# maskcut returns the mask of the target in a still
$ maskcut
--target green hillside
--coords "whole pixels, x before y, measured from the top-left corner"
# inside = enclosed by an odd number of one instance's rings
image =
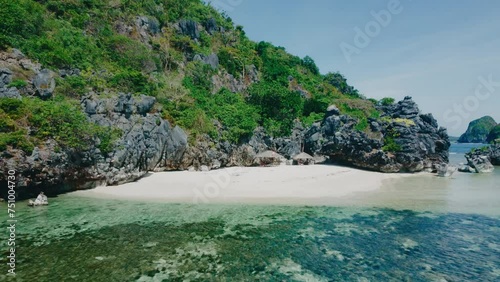
[[[285,48],[275,46],[267,42],[253,42],[245,34],[243,27],[237,25],[226,15],[199,0],[145,0],[141,1],[121,0],[102,1],[96,0],[22,0],[16,1],[0,0],[0,49],[6,51],[16,47],[33,60],[54,71],[78,69],[78,75],[57,77],[55,92],[50,99],[26,98],[16,102],[4,98],[0,103],[0,114],[2,121],[0,128],[0,149],[4,149],[7,145],[27,150],[49,137],[59,141],[62,145],[74,148],[83,147],[92,140],[82,137],[82,132],[101,135],[102,140],[112,140],[114,133],[86,123],[84,115],[78,108],[80,99],[89,93],[105,97],[116,95],[121,92],[154,96],[158,102],[153,111],[161,111],[164,118],[186,130],[193,141],[206,133],[216,140],[226,140],[237,143],[249,136],[257,125],[263,125],[272,135],[281,136],[289,134],[295,120],[308,124],[321,119],[329,104],[335,103],[341,111],[358,119],[357,130],[368,131],[368,117],[377,117],[381,114],[373,107],[378,101],[366,99],[338,73],[321,74],[311,57],[300,58],[286,52]],[[29,75],[20,70],[14,74],[16,78],[9,86],[21,89],[26,86]],[[58,124],[62,119],[66,122],[64,126]],[[25,128],[35,128],[31,132]]]

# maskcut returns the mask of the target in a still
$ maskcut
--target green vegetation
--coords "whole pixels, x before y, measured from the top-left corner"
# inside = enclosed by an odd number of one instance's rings
[[[477,152],[480,152],[485,153],[489,151],[489,146],[483,146],[478,148],[473,148],[468,152],[472,154],[473,154]]]
[[[403,118],[390,118],[389,116],[385,116],[381,118],[381,121],[389,123],[396,123],[403,124],[407,127],[414,126],[416,125],[414,121],[409,119]]]
[[[339,108],[343,114],[346,114],[358,119],[358,122],[355,128],[360,131],[366,131],[368,128],[368,118],[372,118],[376,119],[380,117],[380,112],[376,110],[374,106],[369,100],[354,99],[339,100]]]
[[[395,103],[395,99],[394,98],[386,97],[384,98],[382,98],[379,102],[380,104],[384,106],[388,106],[393,104]]]
[[[56,140],[60,146],[67,148],[84,149],[88,147],[93,141],[93,135],[101,139],[101,144],[100,149],[105,152],[110,151],[110,145],[121,134],[114,130],[110,130],[107,128],[102,128],[88,122],[84,113],[79,109],[79,105],[73,101],[64,99],[57,99],[45,101],[36,98],[30,99],[26,98],[22,100],[5,98],[0,100],[0,117],[2,117],[2,122],[0,122],[0,149],[5,149],[7,145],[12,147],[21,149],[30,154],[33,149],[34,145],[41,144],[43,140],[50,138]],[[25,128],[29,126],[31,131],[29,135]]]
[[[384,137],[384,145],[381,149],[386,152],[391,152],[393,153],[401,151],[402,147],[395,140],[399,137],[399,133],[394,130],[395,129],[392,129],[388,130]]]
[[[10,84],[9,82],[8,87],[22,88],[28,85],[28,84],[25,80],[19,79],[15,79],[17,80],[13,80]]]
[[[489,143],[500,143],[500,124],[498,124],[492,129],[488,135],[487,140],[485,140]]]
[[[107,152],[119,133],[112,130],[99,130],[88,124],[78,105],[79,99],[90,91],[114,95],[118,92],[129,92],[154,96],[162,106],[163,117],[187,130],[192,141],[206,134],[214,138],[237,143],[250,136],[256,126],[264,126],[272,135],[281,136],[289,134],[296,119],[308,125],[322,119],[328,106],[335,103],[342,112],[358,119],[356,129],[369,132],[368,119],[381,117],[373,100],[367,100],[339,73],[321,74],[314,60],[308,56],[302,58],[289,54],[285,49],[266,42],[254,42],[249,40],[241,26],[235,26],[231,19],[200,0],[145,0],[141,1],[57,0],[24,0],[14,1],[0,0],[1,9],[0,14],[0,49],[18,48],[29,57],[52,69],[78,68],[81,75],[58,78],[54,98],[44,102],[37,99],[24,99],[18,107],[21,116],[8,109],[16,102],[6,102],[1,125],[3,144],[17,144],[18,136],[27,136],[26,142],[33,144],[47,138],[55,138],[62,146],[83,148],[94,142],[90,136],[99,137],[101,151]],[[211,31],[198,29],[199,38],[193,40],[192,35],[182,34],[174,25],[181,20],[191,20],[202,26],[215,23],[217,27]],[[193,60],[196,54],[208,56],[213,53],[218,55],[220,65],[217,69]],[[227,74],[231,74],[238,82],[239,93],[230,92],[232,81],[227,81]],[[148,28],[137,25],[138,16],[149,21]],[[10,84],[14,87],[25,87],[25,81],[17,80]],[[213,84],[214,77],[224,82],[216,88]],[[258,83],[250,83],[256,79],[252,65],[258,70]],[[35,130],[28,132],[22,131],[23,126],[32,126]]]

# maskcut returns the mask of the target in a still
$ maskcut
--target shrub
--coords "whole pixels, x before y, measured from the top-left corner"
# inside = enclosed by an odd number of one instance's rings
[[[94,129],[91,124],[87,121],[85,114],[81,110],[78,104],[63,100],[58,101],[54,100],[43,101],[37,98],[33,99],[24,99],[27,109],[29,109],[29,115],[28,120],[35,129],[35,136],[43,140],[49,138],[56,140],[61,146],[78,149],[84,149],[88,147],[94,134]]]
[[[43,64],[59,68],[77,67],[83,69],[95,66],[101,54],[92,37],[84,35],[82,31],[70,25],[66,22],[59,20],[49,20],[45,26],[46,32],[41,36],[31,38],[22,44],[22,48],[32,57],[36,58]]]
[[[19,130],[17,131],[4,133],[0,131],[0,151],[3,151],[7,149],[7,146],[10,146],[16,149],[20,149],[24,151],[28,154],[31,154],[34,148],[34,145],[29,141],[26,130]]]
[[[4,111],[5,113],[14,118],[21,117],[24,113],[24,107],[23,100],[13,99],[15,98],[4,98],[0,99],[0,109]]]
[[[214,101],[215,105],[211,109],[212,114],[225,126],[227,127],[227,131],[224,135],[223,138],[229,141],[236,143],[247,137],[251,136],[258,124],[259,116],[256,109],[250,105],[246,104],[244,99],[240,94],[232,93],[226,89],[224,89],[214,96]]]
[[[94,131],[95,129],[96,137],[98,137],[100,141],[100,142],[98,147],[102,153],[106,155],[111,152],[113,151],[113,147],[116,140],[117,140],[121,137],[123,133],[120,129],[116,128],[112,128],[102,127],[95,126]]]
[[[0,110],[0,132],[9,132],[14,131],[16,126],[14,120],[13,120],[2,110]]]
[[[241,76],[244,67],[242,59],[239,57],[241,56],[236,49],[227,47],[225,47],[221,49],[218,54],[220,65],[224,67],[228,73],[233,75],[233,76],[237,78]]]
[[[79,76],[69,76],[63,79],[61,78],[56,78],[57,81],[56,86],[55,92],[63,94],[63,95],[75,98],[80,98],[86,92],[86,88],[87,82],[83,77]]]
[[[27,86],[28,84],[25,80],[19,79],[15,79],[17,80],[13,80],[10,84],[9,82],[8,87],[22,88]]]
[[[250,95],[249,102],[256,107],[262,119],[264,125],[268,125],[268,130],[274,135],[279,136],[288,135],[292,129],[294,120],[299,117],[303,110],[304,103],[299,93],[291,91],[277,83],[262,83],[262,82],[252,86],[249,90]]]
[[[395,99],[394,98],[386,97],[384,98],[382,98],[379,102],[380,105],[386,106],[393,105],[395,103]]]
[[[111,59],[123,68],[131,69],[137,71],[151,72],[157,70],[157,67],[161,65],[158,58],[155,57],[151,51],[142,44],[122,35],[113,35],[106,39],[106,44],[108,53]]]
[[[388,152],[397,152],[401,151],[402,147],[396,142],[396,138],[400,137],[399,136],[399,134],[393,129],[389,129],[386,133],[384,137],[384,145],[382,148],[383,151]]]
[[[19,44],[25,39],[39,34],[43,25],[43,15],[41,6],[36,2],[28,0],[18,0],[14,1],[10,0],[0,0],[0,49],[5,49],[8,47],[19,47]]]
[[[301,63],[304,67],[310,71],[311,71],[312,74],[317,75],[319,74],[319,69],[316,65],[314,61],[311,57],[307,56],[303,58]]]
[[[113,76],[109,81],[109,85],[121,91],[127,92],[144,93],[150,93],[152,85],[148,83],[148,78],[139,71],[134,70],[130,69],[122,69]]]

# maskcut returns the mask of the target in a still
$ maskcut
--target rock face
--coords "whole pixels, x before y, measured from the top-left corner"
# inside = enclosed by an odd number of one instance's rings
[[[370,120],[370,133],[361,132],[354,129],[358,121],[348,116],[341,115],[336,107],[329,107],[328,113],[322,122],[314,124],[305,134],[305,152],[314,155],[323,155],[329,157],[331,161],[347,164],[366,169],[384,172],[415,172],[425,170],[436,170],[438,165],[448,162],[448,151],[450,144],[446,130],[438,127],[437,122],[431,114],[421,114],[415,102],[408,96],[402,101],[394,105],[381,108],[384,113],[380,121]]]
[[[133,97],[129,94],[121,94],[117,97],[108,99],[98,99],[94,97],[87,97],[82,100],[82,106],[90,121],[105,127],[114,128],[122,132],[121,136],[115,143],[111,152],[101,152],[96,146],[83,151],[61,151],[54,140],[49,140],[44,146],[36,147],[29,157],[24,152],[16,150],[4,153],[0,160],[0,168],[16,168],[18,179],[17,189],[21,198],[36,195],[42,189],[49,194],[56,194],[70,190],[90,188],[100,184],[116,185],[136,180],[143,176],[149,171],[178,169],[181,165],[182,158],[187,146],[187,135],[178,127],[173,127],[157,113],[148,113],[152,110],[154,103],[154,98],[146,96]],[[99,145],[100,140],[96,140],[94,144]],[[7,179],[0,179],[1,184]]]
[[[21,99],[21,96],[18,90],[14,87],[9,87],[9,85],[12,81],[12,72],[10,69],[6,68],[0,68],[0,98],[10,98]]]
[[[491,131],[497,124],[493,118],[489,116],[486,116],[479,119],[470,122],[467,130],[458,140],[459,143],[486,143],[488,136]]]
[[[53,73],[50,70],[46,69],[42,69],[35,77],[33,80],[33,85],[35,86],[37,93],[41,98],[46,99],[51,97],[56,85],[55,86],[55,81]]]
[[[202,54],[198,54],[194,56],[193,60],[196,61],[200,61],[211,66],[213,70],[214,69],[217,69],[219,65],[219,60],[218,56],[214,53],[211,54],[207,56]]]
[[[200,35],[197,22],[190,20],[182,19],[184,20],[180,20],[178,24],[179,30],[183,35],[186,35],[191,37],[191,39],[199,39]]]
[[[500,144],[494,144],[496,145],[491,145],[489,148],[489,153],[488,155],[491,163],[496,166],[500,166]]]
[[[443,165],[437,167],[437,176],[442,177],[449,177],[453,175],[457,170],[458,168],[447,164],[443,164]]]
[[[262,127],[256,128],[252,136],[242,144],[237,145],[226,142],[216,142],[207,136],[196,144],[187,148],[180,165],[180,169],[201,170],[201,166],[206,166],[210,169],[215,169],[223,167],[238,166],[252,166],[257,155],[269,150],[276,152],[288,159],[290,159],[301,152],[301,147],[303,140],[304,129],[300,123],[297,123],[292,131],[292,134],[287,138],[274,138],[268,135]]]
[[[259,73],[254,65],[246,65],[245,68],[245,78],[240,77],[239,80],[232,75],[226,72],[223,72],[216,75],[213,75],[211,81],[213,86],[212,93],[217,93],[220,89],[225,88],[229,90],[234,93],[241,92],[247,89],[251,84],[259,82]]]
[[[204,27],[207,32],[211,35],[212,35],[219,30],[217,24],[216,20],[214,18],[210,18],[204,23]]]
[[[478,149],[473,150],[465,155],[466,161],[467,159],[467,164],[460,168],[460,172],[465,172],[488,173],[494,171],[494,165],[496,166],[500,165],[500,144],[494,144],[489,146]]]

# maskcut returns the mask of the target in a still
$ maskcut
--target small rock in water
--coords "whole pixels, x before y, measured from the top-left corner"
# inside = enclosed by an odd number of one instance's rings
[[[143,245],[143,246],[147,248],[151,248],[157,246],[158,243],[156,242],[149,242]]]
[[[104,260],[104,257],[98,256],[100,257],[95,257],[95,259],[100,261]]]

